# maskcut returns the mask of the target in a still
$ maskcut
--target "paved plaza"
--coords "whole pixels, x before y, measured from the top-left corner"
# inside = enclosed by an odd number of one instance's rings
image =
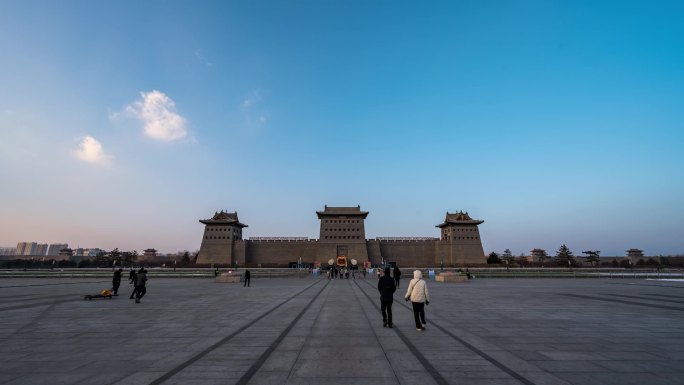
[[[426,309],[427,331],[416,331],[411,313],[402,298],[409,280],[404,280],[394,299],[394,329],[382,328],[376,279],[334,280],[307,278],[253,279],[249,289],[239,284],[219,284],[207,279],[156,279],[152,276],[141,304],[128,299],[131,287],[124,282],[119,298],[84,301],[82,297],[108,287],[109,279],[8,279],[0,280],[0,383],[9,385],[64,384],[517,384],[684,384],[684,282],[614,279],[478,279],[459,284],[428,282],[432,302]]]

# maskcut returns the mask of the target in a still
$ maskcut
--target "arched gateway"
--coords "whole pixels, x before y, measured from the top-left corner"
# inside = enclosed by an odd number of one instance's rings
[[[243,241],[242,230],[247,226],[239,221],[237,213],[216,212],[212,218],[199,221],[206,226],[197,260],[197,264],[248,267],[287,267],[293,262],[327,265],[329,260],[342,256],[355,260],[362,264],[368,261],[374,264],[385,262],[393,262],[406,267],[453,266],[474,265],[486,263],[478,226],[485,221],[474,220],[465,212],[447,213],[444,222],[436,226],[442,229],[441,238],[421,237],[390,237],[366,239],[365,232],[365,220],[369,213],[361,210],[360,206],[352,207],[333,207],[325,206],[323,211],[316,211],[320,224],[319,239],[310,239],[303,237],[285,237],[253,238]]]

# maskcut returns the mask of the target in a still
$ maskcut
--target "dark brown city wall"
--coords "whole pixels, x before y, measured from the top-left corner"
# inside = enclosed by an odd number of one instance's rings
[[[298,262],[301,257],[302,263],[313,263],[316,259],[317,247],[318,245],[316,241],[253,241],[249,240],[244,242],[245,248],[245,265],[249,267],[256,267],[260,265],[263,267],[288,267],[290,262]]]
[[[435,241],[378,241],[381,257],[387,262],[396,262],[399,266],[422,267],[435,266]]]
[[[199,265],[222,265],[229,266],[232,262],[232,252],[231,243],[226,241],[220,242],[217,241],[211,242],[204,241],[201,246],[196,263]]]
[[[440,261],[438,263],[443,261],[445,266],[461,266],[468,265],[472,266],[477,265],[486,264],[486,258],[481,243],[478,241],[468,241],[456,242],[440,241],[438,257]]]
[[[380,242],[375,240],[370,240],[368,241],[367,242],[367,251],[368,259],[371,263],[376,264],[377,264],[381,263],[381,259],[382,257],[380,249]]]

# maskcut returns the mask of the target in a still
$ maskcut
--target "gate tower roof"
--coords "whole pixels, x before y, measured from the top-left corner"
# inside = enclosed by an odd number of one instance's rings
[[[456,225],[469,224],[478,225],[485,222],[482,220],[475,220],[471,218],[467,212],[459,211],[460,212],[451,213],[447,212],[444,222],[435,226],[441,228],[450,225]]]
[[[367,217],[368,213],[367,211],[361,211],[359,204],[355,207],[330,207],[326,205],[323,211],[316,211],[318,218],[320,219],[324,217],[336,217],[340,216],[355,217],[361,217],[364,219]]]
[[[237,212],[230,213],[223,211],[216,212],[212,218],[208,219],[198,220],[204,224],[209,224],[216,225],[214,224],[223,225],[235,225],[242,228],[249,226],[240,222],[238,218]]]

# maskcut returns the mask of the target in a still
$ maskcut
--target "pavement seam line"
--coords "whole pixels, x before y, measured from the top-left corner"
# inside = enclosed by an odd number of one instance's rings
[[[385,349],[380,341],[380,339],[377,334],[367,313],[362,305],[361,310],[369,325],[384,355],[393,371],[394,376],[397,381],[397,383],[401,383],[396,373],[396,371],[391,362],[389,358]],[[364,292],[358,285],[359,284],[355,282],[358,290]],[[356,297],[360,300],[357,291],[354,291]],[[365,291],[364,294],[365,296]]]
[[[246,385],[256,373],[258,369],[259,369],[285,337],[314,302],[322,293],[328,285],[328,281],[324,286],[308,303],[288,326],[257,360],[248,370],[236,383],[236,385]]]
[[[619,303],[640,306],[656,308],[668,310],[684,311],[684,308],[662,305],[644,303],[640,302],[630,301],[615,299],[603,298],[583,295],[564,293],[558,293],[558,295],[568,296],[571,297],[589,299],[599,301]]]
[[[7,305],[15,303],[27,302],[31,301],[40,300],[38,301],[46,299],[45,295],[38,296],[32,295],[31,298],[19,298],[4,300],[6,299],[0,299],[0,305]],[[77,294],[63,294],[59,295],[52,295],[52,298],[72,298],[79,295]]]
[[[684,304],[684,301],[660,298],[656,297],[657,298],[652,298],[641,296],[626,295],[616,294],[601,294],[603,295],[610,296],[614,296],[626,298],[639,299],[650,301],[655,301],[671,303]]]
[[[655,284],[650,284],[632,283],[612,282],[607,282],[606,284],[613,285],[617,285],[638,286],[643,286],[660,287],[664,287],[677,288],[684,289],[684,286],[674,285],[669,285],[665,284],[661,285]]]
[[[5,311],[15,310],[22,309],[37,307],[46,306],[53,306],[59,304],[71,302],[78,302],[83,301],[82,297],[81,299],[70,299],[55,301],[46,302],[30,304],[5,307],[0,308],[0,312]]]
[[[645,293],[644,295],[661,297],[674,298],[680,299],[684,299],[684,296],[668,295],[663,294]]]
[[[228,341],[254,324],[282,306],[291,300],[297,297],[302,293],[319,283],[322,280],[317,280],[317,281],[298,292],[276,306],[272,308],[255,319],[251,320],[234,332],[223,338],[196,355],[167,372],[162,376],[151,382],[150,385],[158,385],[163,383],[206,355]]]
[[[289,379],[299,358],[300,357],[305,345],[306,345],[306,341],[311,333],[309,331],[309,334],[305,338],[304,342],[298,352],[292,367],[288,373],[288,377],[287,378]],[[315,325],[322,311],[323,307],[327,301],[328,298],[330,294],[331,290],[326,291],[326,296],[323,302],[323,304],[319,310],[314,321],[314,325]]]
[[[398,327],[394,326],[393,330],[406,345],[419,362],[420,362],[437,384],[443,385],[447,385],[448,382],[426,358],[422,354],[415,346]],[[370,297],[366,291],[362,289],[356,281],[355,283],[359,289],[375,307],[381,310]],[[372,287],[372,286],[369,282],[368,285]]]
[[[457,336],[435,322],[432,320],[430,324],[434,326],[444,333],[465,346],[472,351],[485,359],[517,380],[527,385],[535,385],[535,384],[521,375],[498,361],[481,350]],[[413,310],[403,303],[399,302],[399,304],[411,312]]]
[[[78,282],[68,283],[70,282],[64,283],[40,284],[26,285],[0,286],[0,289],[9,288],[31,287],[40,286],[44,286],[65,285],[85,284],[90,283],[96,283],[111,282],[109,281],[95,281],[91,282]]]

